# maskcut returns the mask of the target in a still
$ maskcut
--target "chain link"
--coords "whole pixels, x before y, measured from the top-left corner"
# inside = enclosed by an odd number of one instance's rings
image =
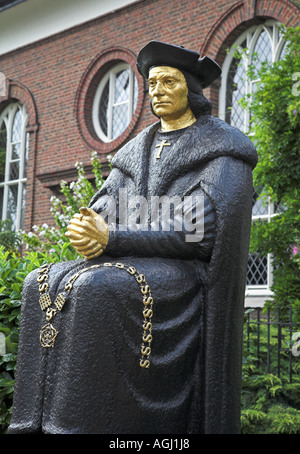
[[[52,303],[48,291],[49,287],[48,280],[50,268],[52,264],[45,264],[40,267],[38,271],[39,275],[37,279],[39,284],[40,298],[39,302],[42,310],[46,310],[46,319],[48,322],[41,330],[40,340],[42,347],[53,347],[57,335],[57,331],[49,322],[53,317],[57,314],[57,310],[61,311],[68,295],[70,294],[74,283],[80,275],[87,271],[95,269],[113,267],[119,269],[124,270],[134,277],[139,285],[143,300],[143,331],[141,351],[142,356],[139,363],[141,368],[149,368],[150,364],[151,344],[153,339],[152,332],[153,299],[150,287],[146,281],[145,275],[138,272],[134,266],[118,262],[115,263],[107,262],[102,264],[90,266],[82,269],[73,275],[68,281],[65,286],[65,293],[60,293],[56,298],[54,302],[56,309],[50,307]]]

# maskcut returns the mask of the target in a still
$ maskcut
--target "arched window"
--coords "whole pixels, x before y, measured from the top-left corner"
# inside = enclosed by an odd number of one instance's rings
[[[26,129],[28,119],[24,106],[18,103],[12,103],[0,114],[0,214],[2,220],[9,219],[12,221],[14,229],[17,230],[23,227],[25,204],[26,176],[26,170],[28,150],[28,136]]]
[[[223,65],[221,85],[219,101],[219,116],[230,124],[239,128],[244,132],[249,132],[249,125],[250,115],[248,111],[242,108],[239,102],[242,97],[254,93],[257,80],[251,80],[246,73],[247,68],[254,62],[257,69],[266,61],[271,63],[279,60],[283,56],[285,49],[285,43],[280,32],[280,24],[274,20],[269,20],[261,25],[251,27],[238,38],[231,47],[225,60]],[[235,55],[238,50],[242,56],[241,60]],[[247,52],[242,51],[247,48]]]
[[[121,63],[116,65],[106,73],[100,82],[95,94],[92,113],[93,124],[95,131],[100,139],[104,142],[111,142],[121,135],[129,125],[131,121],[137,105],[138,89],[136,77],[130,65],[126,63]]]
[[[257,82],[255,78],[251,79],[247,74],[247,68],[253,63],[258,70],[266,60],[270,63],[274,62],[283,57],[285,50],[285,43],[282,36],[279,22],[272,20],[267,20],[265,23],[258,26],[253,26],[243,33],[234,43],[231,47],[225,59],[223,66],[222,77],[219,100],[219,117],[246,133],[249,132],[249,126],[251,119],[251,111],[245,109],[241,106],[240,101],[245,95],[250,95],[254,93]],[[257,254],[250,254],[248,263],[247,284],[247,295],[266,295],[270,294],[270,288],[272,281],[272,277],[271,256],[262,257]],[[254,190],[253,199],[253,206],[252,217],[253,221],[259,220],[267,222],[276,214],[278,208],[271,201],[261,197]],[[242,55],[241,59],[237,56],[237,52]],[[244,48],[248,51],[243,52]]]

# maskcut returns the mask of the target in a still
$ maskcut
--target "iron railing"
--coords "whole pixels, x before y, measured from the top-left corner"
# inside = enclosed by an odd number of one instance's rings
[[[291,384],[293,381],[293,365],[297,358],[300,362],[300,348],[298,349],[300,337],[300,323],[293,320],[293,310],[291,306],[286,313],[282,314],[279,308],[274,311],[269,308],[263,312],[261,308],[247,308],[245,314],[246,318],[245,322],[244,345],[244,357],[248,355],[255,356],[257,368],[263,368],[268,373],[272,373],[280,378],[282,372],[287,373]]]

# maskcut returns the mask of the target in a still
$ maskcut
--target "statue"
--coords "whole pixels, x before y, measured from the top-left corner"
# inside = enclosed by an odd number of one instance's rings
[[[211,105],[201,92],[220,75],[220,68],[214,61],[184,48],[152,40],[139,53],[137,63],[140,73],[148,79],[151,108],[160,121],[145,129],[119,151],[113,159],[111,173],[102,188],[72,220],[68,229],[71,244],[84,256],[82,260],[43,266],[29,275],[24,282],[20,337],[13,411],[9,433],[43,432],[48,433],[155,434],[239,433],[240,415],[241,361],[244,296],[252,202],[252,171],[257,161],[257,154],[250,140],[238,130],[211,115]]]

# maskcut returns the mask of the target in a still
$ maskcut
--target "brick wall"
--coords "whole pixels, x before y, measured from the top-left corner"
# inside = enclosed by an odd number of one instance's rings
[[[226,54],[226,50],[240,33],[254,23],[262,22],[266,17],[277,19],[289,26],[299,25],[299,9],[290,0],[223,0],[212,2],[208,0],[171,0],[144,0],[54,36],[4,55],[0,56],[0,72],[4,72],[8,79],[22,85],[32,101],[27,101],[30,117],[30,148],[28,170],[28,185],[26,205],[25,228],[30,229],[33,224],[51,223],[50,206],[51,187],[57,184],[64,174],[70,181],[74,173],[74,162],[81,161],[88,166],[91,150],[98,149],[101,160],[105,161],[105,153],[114,151],[146,126],[157,120],[151,113],[147,96],[143,96],[143,81],[139,80],[140,86],[140,93],[137,116],[132,123],[130,131],[114,143],[114,150],[98,142],[89,141],[83,131],[84,99],[82,92],[87,91],[95,71],[95,67],[100,65],[109,48],[110,52],[116,51],[115,60],[127,54],[129,62],[133,62],[139,50],[150,40],[155,39],[181,45],[215,58],[221,66]],[[219,81],[204,92],[214,103],[214,113],[217,114]],[[8,101],[0,97],[0,108]],[[10,95],[18,98],[17,92]]]

